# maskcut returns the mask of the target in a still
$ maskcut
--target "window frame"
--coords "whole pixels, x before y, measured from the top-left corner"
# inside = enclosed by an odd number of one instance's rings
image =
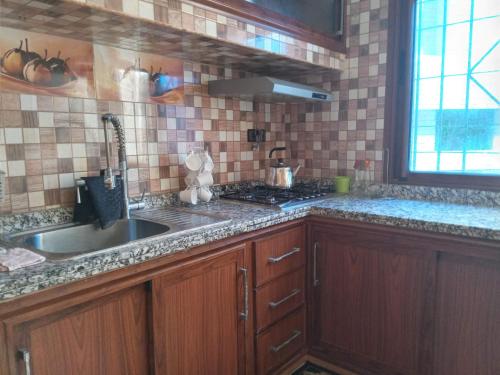
[[[411,112],[412,87],[414,24],[414,12],[416,0],[389,0],[388,44],[387,55],[387,73],[385,107],[384,144],[384,158],[385,166],[384,177],[387,182],[396,184],[425,185],[445,187],[467,188],[500,191],[500,176],[470,175],[447,173],[410,172],[409,167]]]

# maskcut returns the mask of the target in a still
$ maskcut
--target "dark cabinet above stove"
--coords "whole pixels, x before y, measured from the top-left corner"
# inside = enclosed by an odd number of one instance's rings
[[[345,44],[343,36],[344,26],[344,6],[345,0],[222,0],[192,0],[192,1],[222,10],[235,16],[253,20],[264,25],[270,26],[295,38],[339,52],[345,52]]]
[[[248,2],[264,8],[281,15],[302,23],[313,30],[334,37],[342,36],[342,18],[340,17],[342,5],[340,0],[316,0],[312,2],[307,0],[244,0]]]

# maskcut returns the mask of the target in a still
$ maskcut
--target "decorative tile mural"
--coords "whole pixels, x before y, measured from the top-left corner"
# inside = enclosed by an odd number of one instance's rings
[[[99,45],[94,45],[95,69],[97,96],[100,99],[171,104],[183,104],[184,95],[183,82],[183,64],[181,60],[171,59],[162,56],[136,52]]]
[[[93,58],[92,43],[51,36],[8,28],[0,27],[0,87],[4,90],[19,92],[30,92],[34,94],[49,95],[63,95],[81,97],[94,97]]]

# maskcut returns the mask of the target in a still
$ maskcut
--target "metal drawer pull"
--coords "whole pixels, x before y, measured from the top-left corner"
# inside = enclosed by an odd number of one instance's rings
[[[279,306],[287,301],[293,297],[300,293],[301,290],[297,288],[295,289],[293,289],[291,293],[287,296],[278,301],[269,303],[269,307],[273,309]]]
[[[26,349],[20,349],[19,352],[21,356],[24,363],[25,373],[25,375],[31,375],[31,361],[30,352]]]
[[[314,287],[319,286],[320,282],[319,277],[318,279],[317,264],[317,254],[318,246],[319,246],[318,242],[316,242],[314,243],[313,254],[313,285]]]
[[[272,352],[276,353],[278,352],[287,346],[293,341],[299,337],[302,333],[302,332],[298,330],[294,330],[291,336],[287,340],[280,344],[276,346],[273,346],[270,348]]]
[[[290,256],[296,253],[300,252],[300,247],[294,247],[292,250],[278,257],[269,257],[268,259],[269,263],[277,263]]]
[[[246,268],[240,268],[241,273],[242,272],[244,280],[244,311],[240,313],[240,317],[243,321],[248,319],[249,311],[249,300],[248,271]]]

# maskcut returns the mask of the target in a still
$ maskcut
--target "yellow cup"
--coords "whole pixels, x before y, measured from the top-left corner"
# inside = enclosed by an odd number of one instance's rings
[[[339,193],[349,193],[350,188],[350,184],[351,178],[348,176],[336,176],[335,179],[336,192]]]

